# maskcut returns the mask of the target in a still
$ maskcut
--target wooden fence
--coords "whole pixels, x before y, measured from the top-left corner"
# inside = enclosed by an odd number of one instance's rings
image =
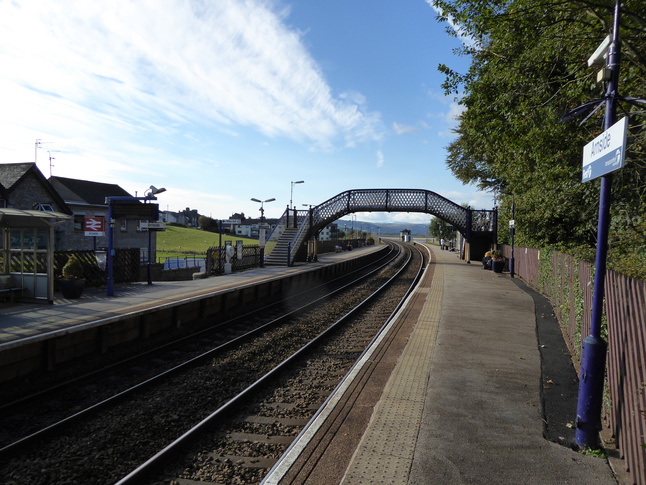
[[[604,399],[604,424],[612,434],[634,484],[646,485],[646,281],[629,277],[607,270],[602,336],[608,341],[607,368],[607,390]],[[589,336],[594,278],[594,266],[562,253],[528,248],[515,248],[514,268],[516,275],[550,299],[576,359],[580,358],[582,338]],[[502,252],[508,259],[511,255],[511,248],[505,245]]]

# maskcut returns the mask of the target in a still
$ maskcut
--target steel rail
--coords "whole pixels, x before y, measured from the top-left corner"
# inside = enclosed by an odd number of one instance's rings
[[[282,371],[304,355],[308,351],[349,319],[379,296],[386,289],[395,282],[402,272],[406,270],[412,259],[412,251],[406,261],[398,271],[382,285],[370,295],[309,342],[238,394],[167,446],[116,483],[116,485],[129,485],[142,482],[146,476],[151,474],[157,468],[165,464],[185,447],[200,437],[201,433],[214,425],[239,405],[245,399],[252,395],[268,381],[272,379]],[[423,271],[419,269],[416,277],[406,293],[407,296],[417,284]]]

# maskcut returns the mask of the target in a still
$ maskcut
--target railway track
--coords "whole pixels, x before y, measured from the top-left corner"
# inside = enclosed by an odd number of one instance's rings
[[[327,330],[296,353],[247,391],[228,404],[236,411],[223,407],[150,460],[120,481],[119,485],[135,483],[167,483],[172,484],[213,483],[258,483],[310,420],[393,314],[420,276],[425,263],[424,255],[418,252],[417,265],[412,265],[412,253],[408,264],[386,284],[367,299],[372,304],[366,310],[364,302],[331,325]],[[399,291],[381,293],[394,281],[400,281]],[[170,466],[170,458],[179,453],[183,456]],[[288,372],[282,372],[287,363],[291,366]],[[167,469],[164,474],[153,472],[161,469]]]
[[[14,440],[0,450],[0,475],[8,477],[7,483],[114,483],[170,443],[175,443],[179,434],[194,436],[203,432],[191,431],[196,422],[207,422],[214,410],[229,409],[220,413],[230,421],[242,425],[241,429],[215,432],[239,438],[234,443],[251,443],[250,436],[279,436],[266,430],[287,427],[290,434],[297,434],[307,416],[285,418],[281,422],[259,413],[247,411],[244,418],[232,417],[230,407],[239,411],[243,406],[235,397],[246,396],[246,406],[258,402],[257,393],[262,386],[264,394],[268,392],[265,384],[270,378],[264,376],[278,366],[283,369],[297,364],[286,363],[295,350],[323,345],[307,343],[329,327],[329,318],[325,320],[316,318],[322,314],[336,321],[350,308],[358,308],[358,302],[386,277],[373,275],[358,288],[336,288],[338,295],[321,297],[315,310],[302,309],[284,318],[275,318],[258,326],[263,329],[252,332],[236,330],[236,335],[209,353],[199,352],[200,358],[192,357],[177,370],[161,372],[162,377],[147,379],[86,410],[74,412],[74,419],[66,418],[50,425],[50,429],[33,433],[31,438]],[[344,371],[363,344],[353,343],[348,349],[324,352],[323,361],[334,362],[330,355],[344,355],[344,363],[337,362],[314,373],[325,377],[316,392],[295,392],[297,382],[314,382],[314,377],[304,374],[292,381],[296,367],[290,369],[290,373],[276,379],[286,384],[282,395],[296,394],[313,397],[312,401],[289,404],[288,408],[313,411],[318,400],[324,398],[332,384]],[[225,465],[224,483],[231,483],[225,475],[238,472],[241,478],[251,473],[248,483],[253,483],[285,444],[281,443],[262,459],[233,449],[219,453]],[[284,402],[274,399],[278,403],[267,405],[279,415],[285,414]],[[369,340],[370,334],[363,325],[356,324],[356,333]],[[56,398],[45,396],[43,409],[56,404],[50,401]],[[150,369],[130,369],[130,373],[150,374]],[[229,471],[229,461],[241,469],[236,472]],[[98,395],[105,392],[100,384],[95,384]],[[165,453],[164,463],[174,451]],[[337,329],[326,333],[342,335]],[[184,441],[174,449],[187,447]],[[314,362],[314,357],[308,356],[306,361]],[[23,418],[27,419],[30,413],[25,411]],[[380,273],[392,270],[381,268]],[[136,478],[128,478],[123,484]],[[107,379],[120,380],[114,376]],[[209,463],[217,462],[211,457]]]

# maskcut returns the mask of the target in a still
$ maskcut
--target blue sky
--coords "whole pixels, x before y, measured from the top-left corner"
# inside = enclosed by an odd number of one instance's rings
[[[259,205],[249,199],[277,199],[265,205],[266,217],[279,217],[289,202],[293,180],[306,182],[292,187],[294,205],[318,204],[346,190],[358,188],[416,188],[432,190],[459,203],[491,209],[492,195],[459,183],[446,168],[445,157],[460,108],[454,98],[444,96],[440,87],[444,77],[436,70],[440,62],[465,72],[468,60],[453,55],[460,40],[448,36],[426,0],[114,0],[105,3],[80,0],[0,0],[0,163],[35,161],[46,176],[52,175],[119,184],[134,195],[141,195],[151,184],[168,190],[159,196],[160,208],[177,211],[189,207],[214,218],[227,218],[236,211],[257,218]],[[358,220],[428,222],[428,214],[358,214]]]

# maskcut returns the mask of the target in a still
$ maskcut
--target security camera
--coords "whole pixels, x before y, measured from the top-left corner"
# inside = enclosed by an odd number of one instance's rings
[[[608,35],[602,42],[588,60],[587,62],[588,68],[593,66],[602,64],[607,56],[607,55],[611,41],[610,35]]]

